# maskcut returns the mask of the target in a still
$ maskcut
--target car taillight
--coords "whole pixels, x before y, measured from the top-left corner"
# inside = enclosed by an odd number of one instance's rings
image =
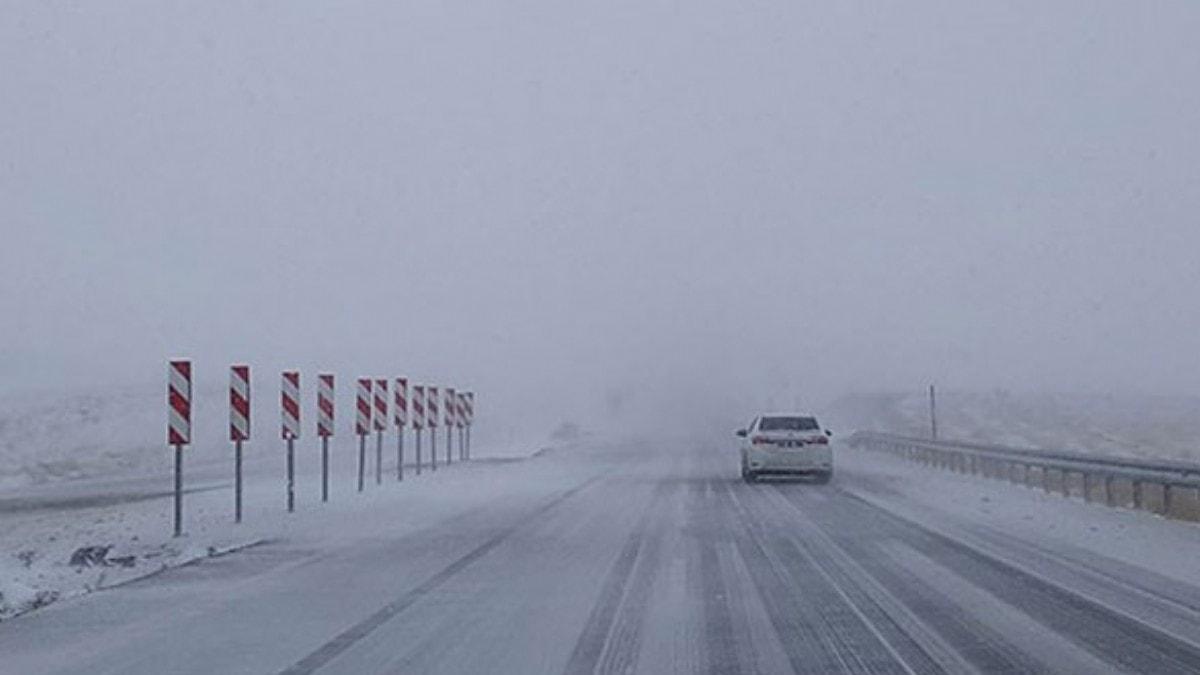
[[[751,439],[752,445],[756,445],[771,444],[771,440],[764,436],[756,436]]]
[[[829,439],[825,436],[818,436],[809,440],[808,442],[817,444],[826,445],[829,443]]]

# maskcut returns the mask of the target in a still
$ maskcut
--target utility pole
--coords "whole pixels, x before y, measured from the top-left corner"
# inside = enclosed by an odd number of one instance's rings
[[[931,431],[931,438],[936,441],[938,438],[938,430],[936,412],[936,399],[935,386],[931,384],[929,387],[929,404]]]

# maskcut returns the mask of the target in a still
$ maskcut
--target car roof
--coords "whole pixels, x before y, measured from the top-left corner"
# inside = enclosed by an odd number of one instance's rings
[[[757,417],[810,417],[815,418],[816,414],[805,412],[767,412],[758,414]]]

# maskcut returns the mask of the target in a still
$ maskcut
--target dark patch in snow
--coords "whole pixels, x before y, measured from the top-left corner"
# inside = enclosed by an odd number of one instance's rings
[[[109,566],[107,555],[112,546],[85,546],[77,549],[70,557],[69,564],[74,567]]]
[[[555,441],[568,442],[578,440],[582,435],[579,425],[573,422],[563,422],[551,433],[551,439]]]

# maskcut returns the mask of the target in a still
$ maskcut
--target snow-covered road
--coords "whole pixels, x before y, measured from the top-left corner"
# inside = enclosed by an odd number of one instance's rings
[[[920,469],[877,455],[838,448],[838,475],[828,487],[799,482],[741,483],[729,444],[627,441],[590,443],[515,462],[466,464],[398,486],[370,508],[323,514],[265,544],[73,600],[0,624],[0,673],[505,673],[1050,672],[1200,672],[1200,585],[1195,525],[1043,497],[1020,487]]]

